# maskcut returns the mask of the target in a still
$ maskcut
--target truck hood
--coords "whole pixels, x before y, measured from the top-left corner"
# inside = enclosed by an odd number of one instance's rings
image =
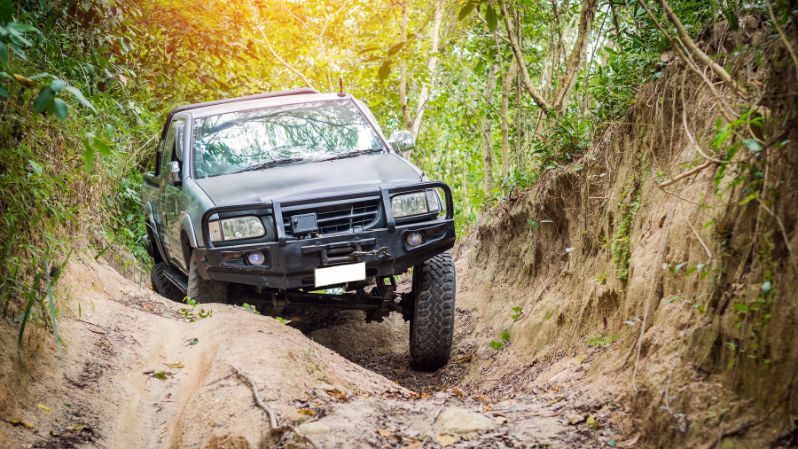
[[[304,163],[225,175],[195,180],[216,206],[226,206],[267,202],[271,200],[284,200],[318,195],[325,196],[364,190],[377,189],[382,186],[419,182],[422,177],[420,173],[412,164],[394,154],[384,153],[329,161]]]

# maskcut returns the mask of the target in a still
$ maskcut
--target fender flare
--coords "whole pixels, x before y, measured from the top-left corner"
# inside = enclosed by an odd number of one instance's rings
[[[181,217],[181,231],[187,235],[189,243],[192,248],[197,248],[198,244],[193,223],[189,214],[185,212],[182,212]]]
[[[155,244],[155,249],[160,254],[161,260],[165,261],[169,260],[168,258],[155,222],[154,220],[153,211],[151,203],[147,203],[145,207],[146,207],[147,220],[146,219],[145,225],[150,231],[154,241],[150,243]]]

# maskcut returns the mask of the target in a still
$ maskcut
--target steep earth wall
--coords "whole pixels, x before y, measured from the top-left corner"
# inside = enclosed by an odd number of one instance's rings
[[[796,370],[798,366],[797,256],[798,244],[798,129],[796,119],[796,73],[782,41],[767,34],[755,19],[746,18],[744,29],[733,33],[708,32],[702,43],[711,51],[751,47],[728,63],[736,77],[752,87],[749,100],[736,97],[719,84],[714,85],[726,103],[742,117],[724,144],[716,144],[723,134],[715,125],[721,117],[719,102],[706,84],[678,58],[662,55],[667,64],[659,78],[643,86],[624,121],[609,127],[586,155],[566,166],[547,172],[534,188],[509,200],[483,221],[459,249],[462,289],[459,306],[474,310],[473,341],[480,361],[469,368],[464,381],[488,391],[510,378],[529,379],[558,363],[584,364],[588,375],[581,381],[599,391],[623,397],[633,413],[626,420],[626,434],[640,436],[638,444],[653,447],[755,447],[796,444]],[[510,333],[510,346],[496,351],[487,345],[505,329]],[[522,318],[513,317],[513,306],[522,308]]]

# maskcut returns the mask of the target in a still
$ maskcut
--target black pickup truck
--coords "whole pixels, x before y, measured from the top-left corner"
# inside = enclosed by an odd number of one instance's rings
[[[455,306],[455,271],[449,250],[455,242],[453,198],[446,183],[428,181],[421,171],[397,153],[413,147],[413,134],[403,131],[386,140],[369,108],[348,94],[321,94],[313,90],[300,89],[176,107],[168,116],[158,145],[154,171],[145,174],[141,197],[147,221],[149,251],[153,258],[152,283],[157,292],[176,301],[188,296],[199,302],[251,303],[264,313],[279,314],[294,307],[364,310],[367,320],[379,320],[397,311],[410,321],[410,354],[414,367],[435,370],[448,361],[452,341]],[[412,269],[412,290],[408,293],[397,293],[395,276]]]

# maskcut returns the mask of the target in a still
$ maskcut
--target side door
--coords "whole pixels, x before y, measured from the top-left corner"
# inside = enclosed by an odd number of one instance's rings
[[[164,168],[167,173],[163,187],[162,202],[164,209],[165,226],[164,231],[164,238],[171,264],[187,273],[188,269],[185,261],[181,239],[181,220],[186,208],[186,200],[182,192],[183,164],[182,158],[185,149],[186,133],[186,121],[178,118],[172,121],[164,150]],[[172,164],[177,163],[181,170],[177,178],[179,182],[172,182],[172,178],[169,174]]]
[[[154,251],[160,251],[163,246],[162,239],[164,227],[163,224],[161,187],[164,174],[163,165],[163,157],[164,139],[161,139],[158,144],[154,159],[151,163],[152,169],[143,174],[142,196],[145,209],[148,215],[146,218],[148,226],[152,228],[152,238],[159,240],[151,242]]]

